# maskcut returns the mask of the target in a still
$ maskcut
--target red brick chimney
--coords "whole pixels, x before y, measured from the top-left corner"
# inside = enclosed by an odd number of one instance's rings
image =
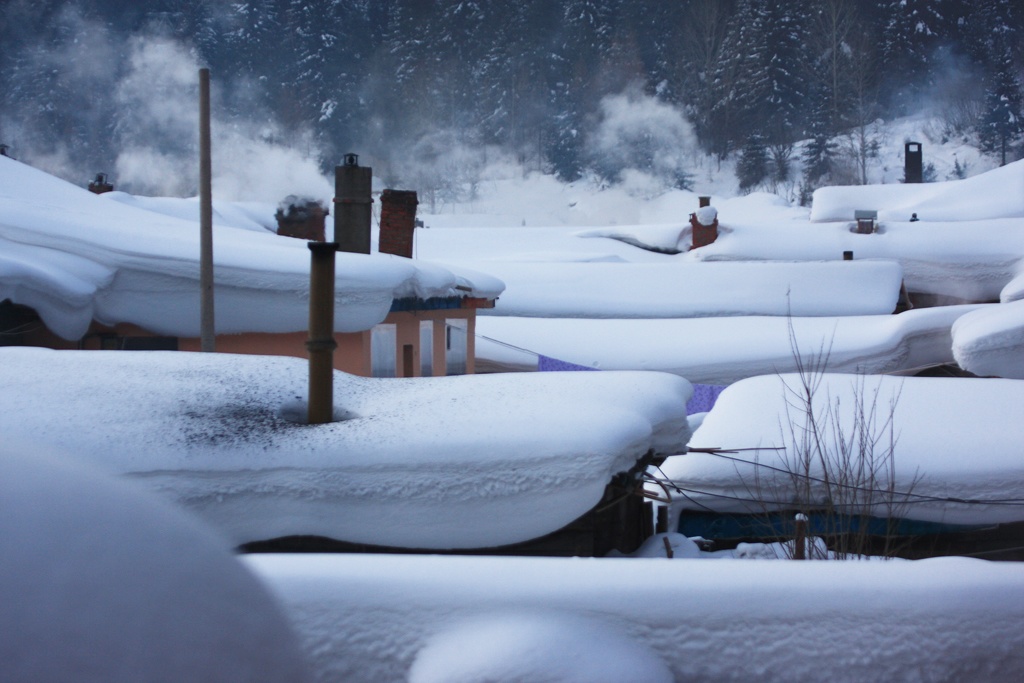
[[[710,197],[700,196],[699,201],[699,210],[689,216],[692,229],[692,249],[703,247],[715,242],[717,238],[719,225],[717,215],[717,210],[710,206]]]
[[[418,204],[416,191],[405,191],[385,189],[381,196],[381,212],[379,246],[380,253],[388,253],[409,258],[413,257],[413,235],[415,227],[416,208]]]
[[[325,221],[328,211],[319,200],[288,195],[279,205],[275,215],[278,225],[277,234],[310,241],[325,242]]]

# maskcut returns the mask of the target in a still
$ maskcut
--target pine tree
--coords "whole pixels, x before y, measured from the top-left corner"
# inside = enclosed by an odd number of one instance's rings
[[[754,133],[748,137],[740,153],[736,167],[736,174],[739,181],[739,189],[744,192],[750,192],[765,181],[769,172],[769,158],[764,139],[760,134]]]
[[[816,92],[812,91],[811,101],[815,103],[810,111],[809,139],[802,152],[803,172],[802,184],[806,195],[805,199],[809,199],[809,193],[821,186],[829,177],[837,150],[834,140],[834,129],[832,123],[832,113],[829,100],[825,95],[815,97]]]
[[[555,112],[553,129],[546,146],[547,155],[556,174],[564,180],[577,180],[583,173],[583,148],[585,140],[585,118],[595,110],[601,93],[595,89],[601,64],[605,61],[611,44],[613,9],[609,2],[600,0],[565,0],[561,25],[564,38],[556,45],[552,56],[551,97]]]
[[[679,43],[681,56],[677,65],[680,99],[686,106],[703,147],[721,154],[728,152],[728,123],[720,121],[717,109],[719,97],[727,91],[726,83],[732,82],[733,74],[726,66],[730,56],[725,49],[726,37],[731,28],[736,4],[735,0],[694,0],[682,4],[683,15],[678,24],[672,27],[670,42]]]
[[[762,15],[761,36],[764,45],[762,51],[762,63],[757,65],[763,74],[763,101],[757,105],[762,117],[768,120],[762,126],[769,144],[778,148],[789,146],[802,136],[806,123],[805,107],[808,93],[805,86],[807,30],[808,23],[803,3],[793,0],[765,0],[759,9]]]
[[[339,148],[351,139],[351,128],[365,116],[360,100],[361,70],[365,67],[370,51],[367,0],[291,0],[282,18],[284,22],[284,51],[289,57],[282,75],[281,91],[288,99],[283,102],[286,126],[291,129],[314,131],[321,155],[327,162],[337,161],[346,150]]]
[[[1002,51],[1003,57],[986,93],[985,110],[979,125],[978,133],[982,151],[999,156],[1001,165],[1006,165],[1012,147],[1018,143],[1024,133],[1024,98],[1020,81],[1016,75],[1009,45],[1004,45]]]
[[[946,14],[953,11],[951,0],[886,0],[882,5],[884,24],[882,31],[882,65],[889,78],[886,86],[893,106],[897,112],[906,113],[911,105],[916,103],[918,95],[929,90],[934,83],[933,58],[939,46],[946,42],[947,24]]]
[[[710,76],[711,106],[705,131],[709,141],[709,148],[722,159],[753,131],[750,120],[758,84],[749,66],[761,60],[761,55],[757,54],[758,44],[756,40],[757,30],[754,0],[739,0],[735,12],[729,17],[720,49],[721,57],[714,65],[714,69]]]

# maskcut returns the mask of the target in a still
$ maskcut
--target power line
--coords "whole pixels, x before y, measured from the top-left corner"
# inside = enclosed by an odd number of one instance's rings
[[[692,452],[710,455],[724,459],[773,471],[792,477],[833,487],[875,495],[888,496],[891,500],[878,502],[864,501],[853,503],[830,503],[830,505],[841,507],[861,507],[896,503],[900,505],[932,502],[953,503],[968,505],[985,505],[1024,506],[1024,498],[1010,498],[988,499],[947,497],[875,488],[827,480],[822,478],[789,470],[785,468],[729,456],[725,453],[754,450],[785,450],[779,446],[772,448],[710,449],[700,449]],[[794,501],[771,501],[758,498],[745,498],[680,486],[678,482],[667,477],[662,470],[663,479],[651,478],[661,483],[667,483],[680,493],[686,492],[698,495],[730,499],[743,502],[792,506]]]

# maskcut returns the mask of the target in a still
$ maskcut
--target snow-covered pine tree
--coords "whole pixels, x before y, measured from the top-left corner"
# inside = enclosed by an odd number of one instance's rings
[[[558,30],[562,15],[557,4],[541,0],[525,0],[517,3],[497,2],[492,5],[489,34],[480,38],[486,43],[486,68],[481,85],[485,90],[481,95],[479,124],[484,141],[504,146],[525,164],[534,169],[543,168],[542,157],[543,142],[555,115],[550,97],[549,78],[552,70],[551,49],[552,34]]]
[[[742,148],[736,165],[736,174],[739,181],[739,189],[746,193],[753,191],[767,179],[769,172],[769,154],[762,135],[756,133],[749,135]]]
[[[310,129],[315,133],[321,156],[328,162],[335,163],[346,150],[339,147],[352,137],[348,128],[359,124],[364,114],[360,98],[361,76],[370,51],[367,0],[290,0],[283,17],[283,52],[290,57],[283,71],[282,91],[288,99],[284,101],[286,126],[291,129]]]
[[[884,85],[892,110],[898,114],[907,114],[918,102],[918,97],[931,88],[934,82],[933,59],[938,48],[946,42],[947,14],[952,11],[951,0],[882,0],[881,10],[884,23],[881,36],[882,62],[887,78]]]
[[[735,9],[736,0],[694,0],[686,3],[680,3],[683,14],[677,24],[665,24],[665,30],[671,32],[670,42],[678,43],[681,57],[677,65],[680,97],[690,115],[698,136],[706,150],[716,149],[714,141],[725,133],[725,124],[716,128],[713,113],[718,102],[717,95],[722,91],[716,78],[722,77],[721,85],[733,79],[723,66],[728,56],[723,48]],[[678,3],[658,3],[676,6]]]
[[[837,152],[837,146],[834,141],[835,129],[832,122],[833,112],[830,106],[831,102],[825,92],[826,86],[819,83],[817,88],[812,90],[810,96],[811,105],[808,132],[809,139],[801,154],[803,164],[801,198],[802,205],[808,202],[813,191],[827,182],[831,172],[834,159]]]
[[[729,19],[721,47],[722,58],[716,62],[710,85],[714,103],[711,108],[706,132],[708,136],[710,149],[723,158],[741,144],[752,132],[751,115],[757,112],[755,103],[764,84],[762,77],[753,67],[764,60],[761,53],[760,28],[761,15],[757,10],[759,0],[739,0],[735,11]]]
[[[808,17],[806,4],[797,0],[761,0],[762,63],[758,65],[763,74],[764,101],[757,106],[762,120],[758,127],[764,132],[768,144],[773,147],[773,157],[779,158],[784,148],[789,147],[802,137],[808,119],[806,73],[807,69]]]
[[[981,147],[984,152],[999,156],[1001,165],[1005,165],[1024,134],[1024,99],[1021,82],[1017,74],[1010,46],[1006,40],[999,40],[1002,44],[1002,57],[988,87],[985,100],[985,108],[978,130]]]
[[[557,42],[552,57],[551,97],[555,114],[553,122],[554,126],[546,146],[546,153],[556,174],[564,180],[576,180],[582,175],[586,117],[595,110],[601,94],[594,86],[597,82],[600,67],[609,53],[613,28],[614,4],[611,0],[565,0],[561,25],[561,40]]]

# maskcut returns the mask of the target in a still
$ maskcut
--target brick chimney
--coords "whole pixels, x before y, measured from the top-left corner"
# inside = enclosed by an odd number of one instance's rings
[[[302,198],[290,194],[279,205],[275,215],[278,225],[277,234],[312,241],[325,242],[325,219],[328,211],[322,203],[314,199]]]
[[[703,247],[715,242],[717,238],[719,225],[716,209],[710,206],[710,197],[703,196],[699,198],[699,207],[698,211],[690,215],[690,222],[692,230],[692,249]]]
[[[380,253],[389,253],[412,259],[413,251],[413,237],[415,226],[416,209],[418,201],[416,192],[385,189],[381,196],[381,213],[379,247]]]
[[[114,187],[108,180],[106,173],[97,173],[94,180],[88,184],[88,190],[95,194],[101,194],[113,191]]]

